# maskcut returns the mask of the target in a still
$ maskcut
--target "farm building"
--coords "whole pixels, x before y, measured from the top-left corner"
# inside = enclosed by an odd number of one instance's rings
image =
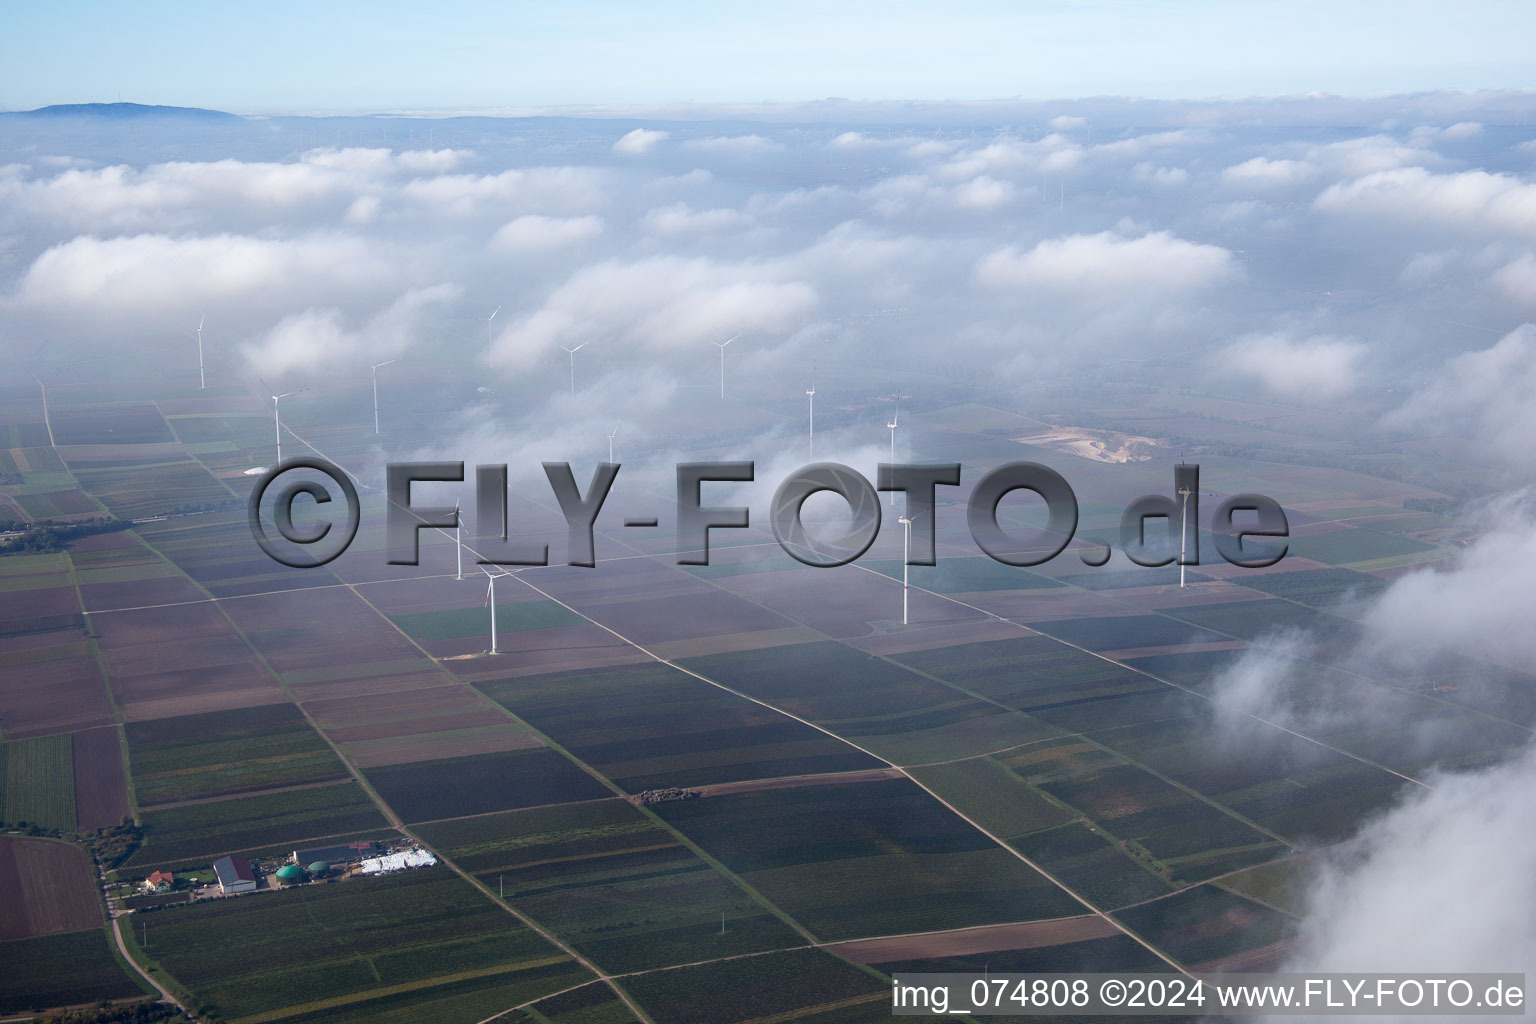
[[[216,875],[220,892],[225,895],[253,891],[257,888],[256,876],[249,862],[242,856],[235,854],[220,859],[213,864],[213,869]]]
[[[299,850],[293,851],[289,858],[290,863],[302,866],[318,862],[324,862],[329,865],[344,865],[377,856],[379,852],[379,843],[372,841],[361,841],[330,847]]]

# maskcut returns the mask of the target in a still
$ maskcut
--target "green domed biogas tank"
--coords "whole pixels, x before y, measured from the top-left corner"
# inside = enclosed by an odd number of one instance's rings
[[[305,870],[297,865],[289,864],[279,869],[275,874],[279,884],[286,885],[302,882],[306,878]]]
[[[310,875],[317,876],[323,876],[329,873],[331,869],[331,864],[321,861],[317,861],[308,865],[307,871]]]

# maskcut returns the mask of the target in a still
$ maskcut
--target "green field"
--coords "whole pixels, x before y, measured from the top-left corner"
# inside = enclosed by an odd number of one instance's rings
[[[1050,736],[1056,731],[1037,719],[1013,713],[903,667],[894,660],[872,656],[844,644],[828,641],[682,659],[681,664],[721,683],[814,722],[895,763],[914,764],[965,757]]]
[[[629,802],[617,799],[592,803],[526,810],[424,826],[420,834],[460,865],[609,972],[626,972],[801,944],[803,938]]]
[[[0,742],[0,820],[11,825],[24,822],[67,832],[75,829],[76,819],[72,737],[68,733]]]
[[[1341,565],[1430,551],[1435,547],[1413,539],[1366,529],[1348,528],[1331,532],[1290,538],[1289,553],[1329,565]]]
[[[117,959],[111,939],[104,929],[98,928],[39,937],[0,942],[0,1013],[17,1013],[92,1002],[102,999],[125,999],[149,993],[149,989]]]
[[[347,769],[294,705],[280,704],[131,723],[125,727],[136,794],[139,804],[149,804],[344,777]]]
[[[1080,912],[1081,904],[906,779],[894,779],[741,793],[656,805],[653,810],[823,940],[841,939],[1059,916]]]
[[[612,795],[609,789],[555,750],[545,747],[370,768],[364,771],[370,784],[400,817],[407,822],[425,821],[549,804],[596,799]]]
[[[281,892],[197,904],[152,914],[150,954],[209,1011],[231,1021],[254,1016],[264,1021],[346,1022],[388,1020],[472,1021],[581,982],[591,974],[442,866],[329,885],[309,885]]]
[[[1065,823],[1073,816],[1071,811],[1050,800],[999,761],[988,756],[915,769],[911,773],[919,781],[999,838],[1008,839]]]
[[[818,949],[788,951],[648,974],[624,980],[627,989],[654,1020],[684,1024],[727,1024],[739,1021],[811,1021],[820,1023],[891,1020],[889,985],[881,978]]]
[[[230,852],[293,844],[304,840],[378,828],[387,822],[357,782],[348,782],[316,788],[235,798],[143,812],[145,843],[128,864],[159,867],[204,866],[211,858]]]
[[[1057,581],[1022,568],[1004,564],[987,557],[937,558],[935,566],[908,566],[908,578],[911,585],[942,594],[996,591],[1029,590],[1062,586]],[[896,580],[902,579],[903,565],[900,560],[860,559],[859,565]]]
[[[659,662],[637,666],[535,676],[478,685],[487,695],[631,793],[645,789],[880,767],[880,762],[816,730]]]
[[[1287,916],[1210,884],[1206,884],[1115,914],[1119,920],[1154,945],[1187,966],[1255,949],[1286,939],[1294,933],[1294,921]]]

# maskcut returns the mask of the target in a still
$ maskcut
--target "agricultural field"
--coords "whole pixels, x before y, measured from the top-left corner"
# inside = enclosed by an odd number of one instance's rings
[[[975,592],[1029,590],[1062,586],[1057,580],[1022,568],[1003,564],[987,557],[938,557],[934,566],[907,566],[910,585],[943,594],[962,594]],[[899,581],[903,575],[903,564],[900,560],[860,559],[859,566]]]
[[[76,825],[81,830],[95,829],[117,824],[131,813],[124,773],[122,745],[117,727],[102,727],[72,734],[72,747]]]
[[[1374,596],[1386,588],[1386,582],[1378,577],[1346,569],[1330,568],[1293,572],[1253,574],[1235,577],[1233,582],[1278,597],[1321,608],[1327,608],[1349,599],[1359,599]]]
[[[415,613],[391,616],[391,621],[412,637],[426,641],[486,637],[489,611],[477,606],[472,608]],[[498,602],[496,613],[498,631],[510,632],[582,624],[587,621],[554,601]]]
[[[981,757],[910,769],[916,780],[994,835],[1006,840],[1063,824],[1073,818],[1073,811],[1050,799],[1002,762],[998,757]]]
[[[899,763],[923,763],[968,756],[1052,736],[1052,727],[1034,718],[1013,713],[907,669],[889,659],[872,656],[839,642],[794,645],[684,659],[679,663],[711,679],[821,725],[872,752]]]
[[[906,779],[886,780],[740,792],[656,805],[654,811],[817,936],[829,940],[1061,916],[1082,911],[1081,904]]]
[[[524,1010],[516,1011],[505,1018],[511,1024],[638,1024],[638,1020],[609,985],[599,983],[592,983],[580,988],[543,999]]]
[[[1049,709],[1091,700],[1136,694],[1156,689],[1156,683],[1115,663],[1083,652],[1047,636],[1023,636],[1015,638],[892,655],[895,661],[943,679],[963,689],[1019,710]]]
[[[1362,563],[1433,551],[1435,546],[1401,536],[1356,528],[1343,528],[1327,532],[1321,532],[1292,537],[1289,542],[1290,553],[1332,566]]]
[[[118,960],[111,938],[101,926],[88,929],[27,939],[0,941],[0,1013],[23,1013],[27,1011],[91,1003],[104,999],[128,999],[150,994],[148,987]]]
[[[100,927],[103,919],[95,869],[90,856],[83,848],[58,840],[0,836],[0,941],[27,938]]]
[[[731,883],[639,808],[619,798],[588,803],[526,810],[427,825],[419,830],[423,838],[607,972],[629,972],[802,944],[805,940],[748,892]]]
[[[69,733],[0,742],[0,822],[35,824],[47,829],[74,831],[76,824],[74,762],[73,745]]]
[[[651,662],[644,665],[532,676],[479,684],[477,688],[624,789],[634,792],[644,789],[876,768],[881,762],[784,715],[722,690],[667,665]]]
[[[1283,950],[1296,929],[1293,918],[1215,886],[1206,884],[1119,912],[1114,915],[1122,923],[1188,968],[1243,954],[1258,954],[1267,948]],[[1242,969],[1263,970],[1261,964]]]
[[[127,863],[148,868],[205,865],[210,859],[226,853],[272,846],[285,846],[307,840],[376,828],[386,824],[383,816],[357,783],[349,781],[332,785],[247,796],[239,796],[142,812],[145,843]]]
[[[135,722],[273,704],[285,699],[284,693],[221,611],[213,603],[200,600],[196,603],[92,613],[91,619],[110,686],[126,721]]]
[[[287,703],[130,723],[125,728],[136,797],[140,806],[346,777],[346,768],[294,705]]]
[[[581,966],[484,897],[444,866],[328,885],[307,885],[277,893],[190,905],[154,913],[149,955],[191,992],[203,1009],[229,1020],[357,1022],[383,1020],[476,1020],[580,983],[592,976]]]
[[[820,1024],[862,1021],[886,1021],[891,1015],[888,982],[880,975],[859,968],[819,949],[792,950],[646,974],[624,980],[625,987],[654,1019],[683,1024],[731,1024],[748,1021],[773,1020],[811,1021]]]
[[[609,789],[555,750],[542,747],[370,768],[365,772],[369,783],[405,822],[437,820],[549,804],[598,799],[612,795]]]
[[[112,405],[57,405],[51,409],[50,419],[56,444],[61,446],[101,444],[140,444],[171,441],[171,435],[158,410],[151,403],[125,403]]]

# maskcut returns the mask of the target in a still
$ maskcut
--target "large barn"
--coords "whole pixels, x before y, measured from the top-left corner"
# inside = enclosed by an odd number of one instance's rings
[[[216,875],[220,891],[225,895],[253,891],[257,888],[256,876],[249,862],[242,856],[235,854],[220,859],[213,864],[213,869]]]
[[[316,862],[324,862],[330,865],[345,865],[377,856],[379,851],[379,844],[374,841],[360,841],[335,846],[296,850],[291,853],[289,859],[290,863],[303,866]]]

